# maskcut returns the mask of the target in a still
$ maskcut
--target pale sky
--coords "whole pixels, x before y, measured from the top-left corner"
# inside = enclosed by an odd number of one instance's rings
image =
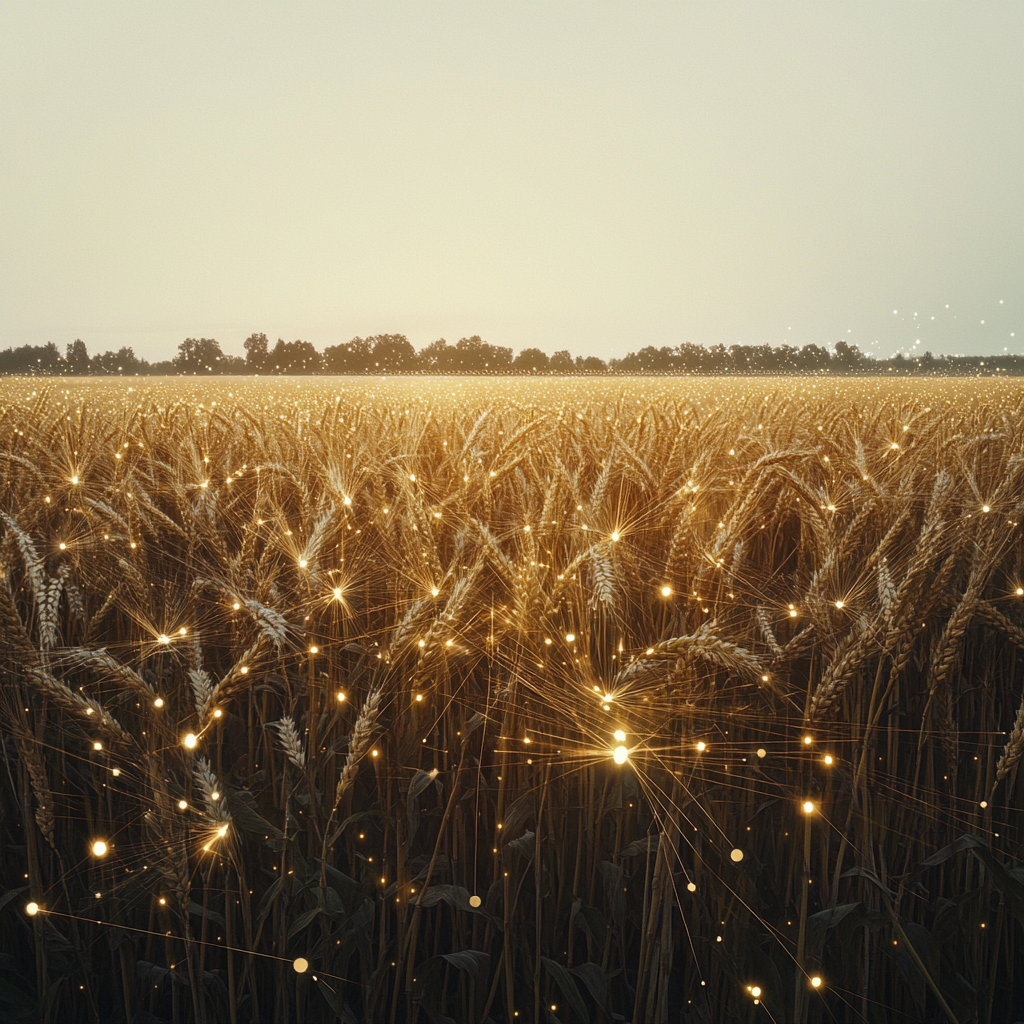
[[[185,336],[214,337],[236,354],[252,330],[326,347],[360,334],[405,333],[415,346],[477,333],[494,344],[615,357],[645,345],[851,342],[873,352],[1024,352],[1024,3],[527,3],[46,3],[0,2],[0,347],[84,339],[92,353],[128,344],[148,359],[169,358]]]

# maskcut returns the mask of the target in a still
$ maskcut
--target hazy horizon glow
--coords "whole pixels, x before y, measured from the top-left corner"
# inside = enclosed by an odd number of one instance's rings
[[[1024,352],[1024,73],[1024,5],[837,5],[392,5],[36,5],[6,4],[0,60],[0,348],[82,338],[93,353],[129,344],[146,359],[169,358],[184,336],[216,337],[226,352],[239,353],[248,333],[311,341],[319,350],[357,335],[405,333],[416,347],[478,333],[493,344],[613,358],[649,344],[833,344],[841,337],[871,354]]]

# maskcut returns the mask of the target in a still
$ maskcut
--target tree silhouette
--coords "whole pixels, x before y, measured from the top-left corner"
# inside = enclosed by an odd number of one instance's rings
[[[243,344],[246,352],[246,368],[252,372],[258,372],[264,369],[267,361],[269,343],[266,334],[262,333],[258,334],[252,333]]]

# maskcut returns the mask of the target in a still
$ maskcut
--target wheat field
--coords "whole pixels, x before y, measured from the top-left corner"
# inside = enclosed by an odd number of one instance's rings
[[[830,379],[253,379],[7,380],[0,381],[0,708],[5,766],[1,781],[0,1013],[5,1021],[92,1022],[755,1022],[1010,1021],[1024,1016],[1024,879],[1018,763],[1024,750],[1024,386],[1011,381]]]

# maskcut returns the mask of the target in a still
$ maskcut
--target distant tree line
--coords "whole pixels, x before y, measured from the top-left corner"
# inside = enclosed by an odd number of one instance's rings
[[[68,344],[63,355],[52,341],[43,346],[27,345],[0,351],[0,374],[57,375],[143,375],[476,374],[551,375],[641,374],[778,375],[810,374],[985,375],[1024,376],[1024,356],[934,356],[929,352],[911,358],[898,354],[887,360],[876,359],[841,340],[831,349],[812,344],[802,346],[739,345],[706,347],[688,343],[670,347],[646,346],[619,359],[575,356],[563,349],[550,356],[538,348],[526,348],[514,356],[511,348],[493,345],[474,335],[451,345],[441,338],[417,352],[403,334],[383,334],[329,346],[321,354],[310,342],[278,340],[272,348],[265,334],[253,334],[244,342],[245,357],[226,355],[215,339],[189,338],[181,343],[173,359],[151,363],[135,355],[131,346],[91,356],[81,339]]]

